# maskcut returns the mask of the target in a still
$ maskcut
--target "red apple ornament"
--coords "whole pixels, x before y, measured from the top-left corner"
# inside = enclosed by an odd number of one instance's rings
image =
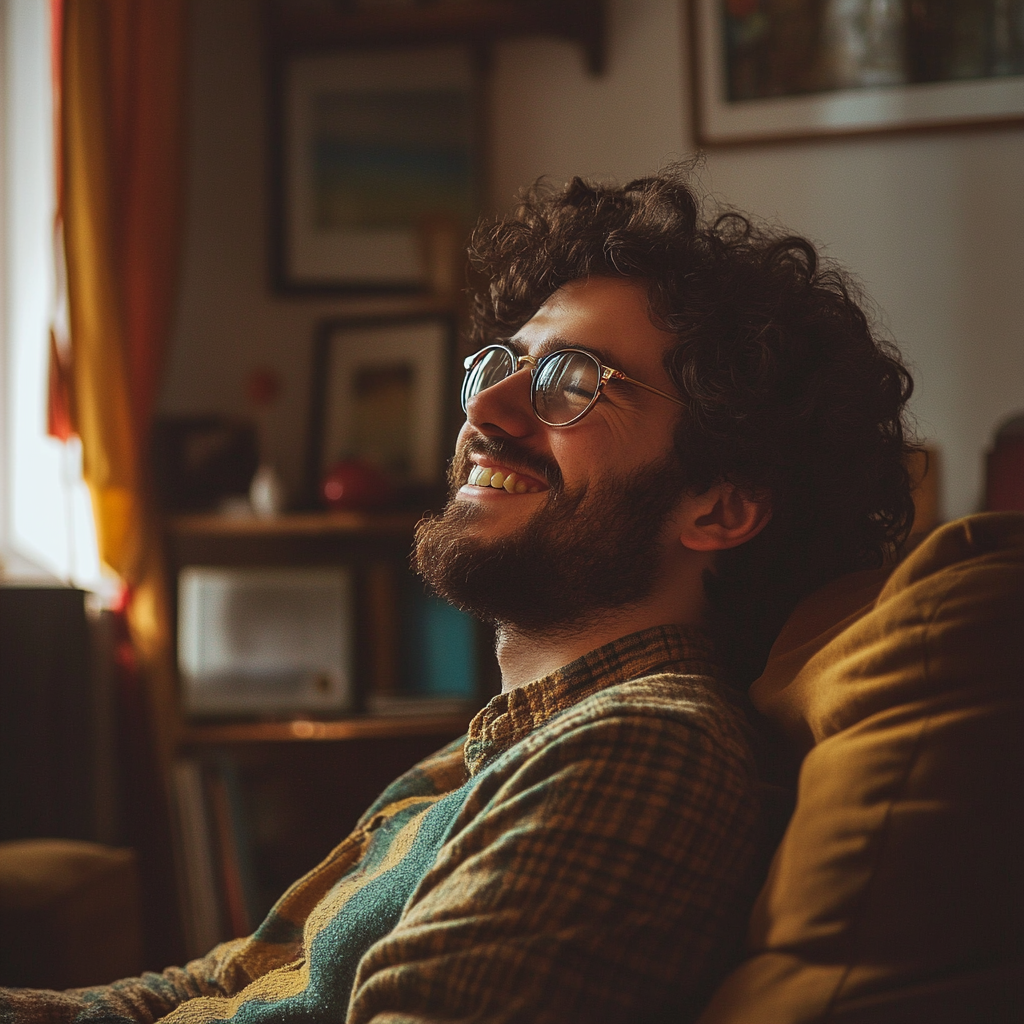
[[[326,505],[335,510],[352,510],[377,508],[388,503],[394,496],[393,487],[382,471],[369,462],[356,458],[339,460],[330,468],[321,485],[321,494]]]

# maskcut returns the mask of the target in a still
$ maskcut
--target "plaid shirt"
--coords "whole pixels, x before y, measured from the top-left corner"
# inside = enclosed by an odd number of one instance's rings
[[[288,890],[253,936],[221,945],[186,967],[66,993],[0,990],[0,1020],[44,1024],[66,1021],[283,1022],[530,1022],[684,1020],[692,1016],[739,946],[760,863],[760,817],[756,773],[742,713],[727,689],[715,681],[709,645],[703,634],[666,625],[636,633],[600,648],[559,671],[495,698],[474,718],[466,737],[426,759],[391,785],[328,858]]]

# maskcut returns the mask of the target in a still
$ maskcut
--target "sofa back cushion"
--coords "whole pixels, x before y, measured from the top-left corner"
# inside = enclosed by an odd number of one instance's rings
[[[750,696],[803,758],[794,813],[752,914],[748,939],[751,956],[719,987],[700,1024],[830,1022],[1007,1021],[1020,1019],[1021,957],[1024,950],[1024,845],[1021,840],[1024,787],[1024,514],[1004,513],[972,516],[935,531],[892,573],[860,573],[837,581],[804,601],[791,616]]]

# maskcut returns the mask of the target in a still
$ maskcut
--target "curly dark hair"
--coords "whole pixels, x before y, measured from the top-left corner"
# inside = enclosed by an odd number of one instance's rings
[[[839,574],[882,564],[905,541],[915,516],[905,457],[914,446],[904,417],[913,382],[894,345],[870,325],[858,290],[844,270],[819,256],[812,242],[758,223],[731,209],[706,220],[683,169],[674,168],[618,187],[574,179],[560,190],[540,182],[524,192],[512,214],[476,228],[470,247],[473,305],[471,336],[478,347],[513,335],[561,285],[586,276],[625,277],[646,282],[653,322],[677,337],[665,356],[665,367],[686,404],[675,431],[675,451],[688,489],[697,494],[723,478],[771,503],[772,519],[751,542],[720,554],[704,583],[723,658],[736,682],[749,682],[762,670],[769,648],[797,600]]]

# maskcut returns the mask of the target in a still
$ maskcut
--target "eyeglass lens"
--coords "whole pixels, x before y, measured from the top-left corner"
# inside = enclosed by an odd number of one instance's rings
[[[481,357],[475,362],[467,372],[462,391],[462,408],[466,410],[469,400],[484,390],[500,382],[513,372],[514,366],[511,354],[503,348],[496,347],[485,350]]]
[[[533,385],[533,406],[539,417],[545,422],[558,425],[567,423],[582,415],[595,400],[600,377],[600,366],[592,357],[580,352],[565,352],[555,354],[540,363],[535,374]]]
[[[600,364],[589,353],[566,351],[552,354],[542,359],[534,371],[532,383],[532,405],[540,419],[552,425],[564,425],[581,416],[595,400],[601,376]],[[482,391],[498,383],[514,372],[515,366],[511,354],[499,346],[486,350],[480,358],[467,372],[462,391],[462,403],[465,410],[470,399]]]

